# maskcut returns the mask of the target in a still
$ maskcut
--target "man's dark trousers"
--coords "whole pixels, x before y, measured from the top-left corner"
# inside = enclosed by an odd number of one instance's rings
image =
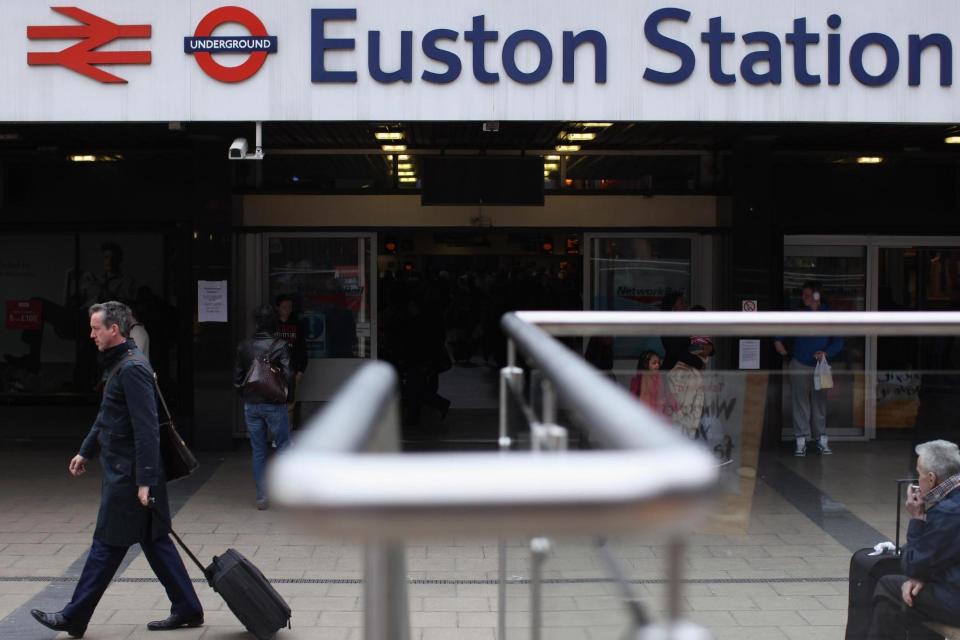
[[[913,599],[913,607],[908,607],[902,600],[902,586],[908,578],[902,575],[889,575],[880,578],[874,593],[874,607],[869,640],[942,640],[942,636],[931,631],[922,624],[923,620],[947,621],[956,618],[958,613],[945,610],[934,598],[932,589],[925,587]]]
[[[61,612],[71,623],[88,624],[97,605],[127,553],[128,547],[109,546],[95,539],[70,603]],[[174,615],[190,616],[202,612],[202,607],[192,586],[190,578],[179,555],[169,537],[165,535],[150,542],[141,542],[140,546],[152,569],[163,586],[172,604],[170,612]]]

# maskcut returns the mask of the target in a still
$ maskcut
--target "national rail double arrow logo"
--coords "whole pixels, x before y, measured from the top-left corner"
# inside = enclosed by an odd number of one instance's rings
[[[127,80],[102,69],[98,65],[142,64],[149,65],[152,59],[151,51],[99,51],[100,48],[116,40],[126,38],[151,38],[151,25],[120,25],[75,7],[54,6],[52,10],[76,21],[81,25],[45,26],[27,26],[27,37],[31,40],[65,40],[80,39],[78,43],[57,52],[28,52],[27,61],[30,66],[54,65],[64,67],[101,83],[116,84],[126,84]]]

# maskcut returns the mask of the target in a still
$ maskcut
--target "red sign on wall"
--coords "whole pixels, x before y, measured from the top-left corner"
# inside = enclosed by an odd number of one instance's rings
[[[42,303],[38,300],[27,300],[25,301],[7,301],[6,306],[5,325],[7,329],[16,330],[30,330],[34,331],[42,329]]]

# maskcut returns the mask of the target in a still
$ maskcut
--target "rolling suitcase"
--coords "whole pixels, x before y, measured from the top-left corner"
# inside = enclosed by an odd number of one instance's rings
[[[271,640],[282,627],[290,628],[291,610],[289,606],[256,566],[235,549],[228,549],[224,554],[214,557],[212,563],[205,567],[171,528],[171,533],[178,544],[190,558],[201,570],[208,583],[224,600],[229,608],[251,634],[259,640]]]
[[[900,542],[900,528],[901,486],[906,483],[912,483],[916,480],[897,480],[897,489],[896,543],[894,551],[885,551],[877,555],[872,548],[866,548],[856,551],[851,559],[849,577],[848,614],[845,640],[864,640],[867,636],[871,623],[873,594],[879,580],[882,576],[901,573]]]

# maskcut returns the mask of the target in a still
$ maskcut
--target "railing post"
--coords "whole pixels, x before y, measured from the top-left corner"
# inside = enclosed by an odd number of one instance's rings
[[[531,623],[530,640],[541,640],[542,632],[542,582],[543,566],[552,546],[549,538],[539,537],[532,539],[530,544],[531,554],[531,573],[530,584],[531,588],[530,599]]]
[[[501,369],[499,384],[499,437],[498,441],[500,452],[504,454],[508,453],[512,446],[512,441],[509,435],[509,386],[518,384],[523,375],[522,369],[511,365]],[[497,640],[506,640],[506,619],[507,597],[506,581],[507,563],[507,540],[500,538],[498,542],[498,606],[497,611],[498,629]]]
[[[410,627],[408,610],[407,581],[404,544],[392,542],[375,542],[367,545],[365,552],[364,609],[364,640],[410,640]]]
[[[545,537],[532,538],[530,544],[531,555],[530,598],[531,626],[530,635],[531,640],[541,640],[543,623],[542,604],[542,585],[543,567],[551,550],[552,544],[549,538]],[[548,424],[531,424],[532,449],[537,452],[564,452],[567,448],[568,442],[567,429],[552,423]],[[555,400],[549,381],[543,380],[544,415],[555,419]]]

